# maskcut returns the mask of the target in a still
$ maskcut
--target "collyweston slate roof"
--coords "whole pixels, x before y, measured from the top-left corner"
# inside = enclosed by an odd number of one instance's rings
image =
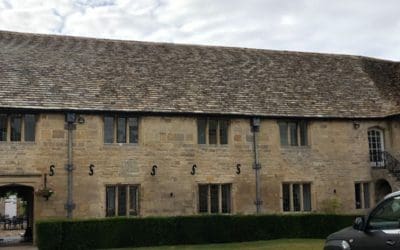
[[[79,110],[187,113],[228,114],[271,116],[343,117],[347,118],[382,117],[400,113],[400,63],[356,56],[278,51],[223,47],[202,46],[107,40],[48,35],[42,35],[8,32],[0,32],[0,108],[66,109]]]

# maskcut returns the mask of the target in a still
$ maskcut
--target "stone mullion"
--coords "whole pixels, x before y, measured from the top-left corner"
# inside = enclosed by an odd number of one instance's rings
[[[117,123],[118,115],[114,115],[113,118],[114,116],[113,123],[113,135],[114,133],[113,143],[117,143],[117,132],[118,128],[117,127]]]
[[[206,118],[205,138],[205,144],[208,145],[209,143],[209,120],[210,119]]]
[[[220,142],[220,121],[221,120],[217,119],[217,128],[216,135],[217,139],[216,137],[217,141],[216,139],[217,145],[218,145],[222,144]]]
[[[290,211],[294,211],[294,207],[293,196],[293,184],[291,183],[289,184],[289,188],[290,204]]]
[[[125,120],[126,120],[125,123],[125,128],[126,138],[125,143],[129,143],[130,142],[129,140],[130,136],[129,125],[129,116],[127,116]],[[129,187],[128,188],[129,190]]]
[[[208,191],[207,198],[207,202],[208,200],[207,205],[207,210],[210,215],[211,211],[211,186],[209,183],[207,186],[207,193]]]
[[[130,186],[128,185],[125,186],[126,190],[126,195],[127,193],[126,198],[126,216],[129,216],[130,214]]]
[[[11,115],[9,114],[7,114],[7,126],[6,124],[7,130],[6,137],[6,141],[9,142],[11,141]]]
[[[364,183],[362,182],[360,182],[360,197],[361,195],[360,199],[361,205],[361,209],[364,209],[365,207],[364,192]]]
[[[118,206],[119,204],[118,199],[119,189],[119,185],[116,185],[115,188],[115,197],[114,201],[115,209],[115,216],[118,216],[119,206]]]
[[[220,183],[218,186],[218,212],[221,213],[222,211],[222,186]]]
[[[298,185],[300,186],[300,200],[299,198],[300,202],[300,211],[304,211],[304,207],[303,204],[304,206],[303,198],[304,200],[303,193],[303,184]]]
[[[21,115],[21,129],[20,127],[21,135],[21,140],[19,141],[25,141],[25,116],[23,115]]]

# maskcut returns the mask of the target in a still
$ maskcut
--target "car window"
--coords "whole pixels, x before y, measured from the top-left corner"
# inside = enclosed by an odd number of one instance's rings
[[[387,200],[381,204],[372,212],[369,220],[368,227],[370,229],[396,229],[400,228],[400,196],[398,196]]]

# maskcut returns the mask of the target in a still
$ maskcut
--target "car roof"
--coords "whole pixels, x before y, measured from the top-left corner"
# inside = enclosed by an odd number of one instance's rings
[[[384,199],[385,200],[389,198],[396,197],[394,196],[399,196],[400,195],[400,191],[396,191],[396,192],[391,193],[385,196]]]

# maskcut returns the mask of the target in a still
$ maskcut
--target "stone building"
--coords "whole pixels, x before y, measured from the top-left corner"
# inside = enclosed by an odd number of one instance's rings
[[[115,216],[184,215],[211,213],[251,214],[264,213],[329,212],[359,213],[370,207],[385,194],[400,188],[396,174],[399,169],[400,145],[400,63],[357,56],[263,50],[238,48],[186,45],[110,40],[4,32],[0,32],[0,193],[15,189],[28,203],[29,220],[65,216],[79,218]],[[55,192],[48,198],[50,189]]]

